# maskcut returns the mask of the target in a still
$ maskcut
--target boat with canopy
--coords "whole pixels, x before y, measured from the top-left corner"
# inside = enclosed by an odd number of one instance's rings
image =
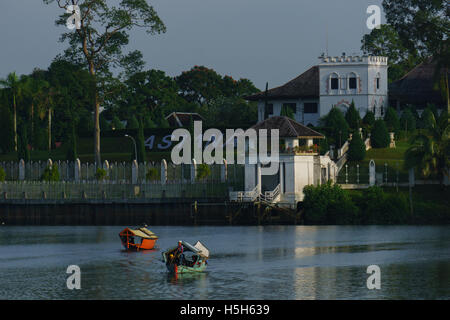
[[[158,239],[158,236],[146,228],[145,227],[135,228],[137,229],[126,228],[122,231],[119,234],[122,244],[126,250],[134,251],[145,250],[150,250],[154,248],[155,244]]]
[[[162,253],[163,261],[166,265],[169,272],[177,274],[188,273],[203,272],[206,268],[210,252],[199,240],[194,246],[185,241],[179,241],[177,246],[169,249]]]

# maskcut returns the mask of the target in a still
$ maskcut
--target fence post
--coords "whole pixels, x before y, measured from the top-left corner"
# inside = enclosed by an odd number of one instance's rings
[[[371,186],[375,185],[375,175],[376,177],[375,168],[375,163],[373,159],[371,159],[369,165],[369,185]]]
[[[81,164],[79,159],[77,158],[74,163],[74,179],[76,182],[80,181],[81,177]]]
[[[167,180],[167,163],[165,159],[162,159],[161,164],[161,184],[166,184]]]
[[[223,160],[223,163],[221,167],[221,182],[223,183],[227,181],[227,177],[228,169],[227,162],[224,158]]]
[[[136,160],[133,160],[132,165],[132,184],[137,184],[138,180],[138,164]]]
[[[109,177],[109,168],[110,168],[109,164],[107,160],[104,160],[103,167],[103,168],[106,172],[106,176]]]
[[[197,164],[195,159],[193,157],[191,167],[191,182],[192,184],[196,182],[195,181],[197,173]]]
[[[22,158],[19,162],[19,180],[23,181],[24,179],[25,181],[25,163],[23,159]]]

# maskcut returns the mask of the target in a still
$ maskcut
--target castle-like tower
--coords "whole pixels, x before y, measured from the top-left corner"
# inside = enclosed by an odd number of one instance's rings
[[[319,64],[312,67],[294,79],[281,86],[246,97],[247,101],[258,101],[258,123],[273,116],[292,114],[296,121],[304,125],[317,125],[320,118],[326,116],[333,107],[339,108],[345,114],[353,100],[362,118],[368,110],[374,112],[376,118],[382,118],[388,105],[388,74],[387,57],[369,56],[348,56],[344,54],[339,57],[330,57],[321,55]]]
[[[324,56],[320,57],[319,69],[320,93],[320,116],[328,114],[332,107],[335,106],[345,113],[353,100],[362,118],[366,115],[367,110],[374,112],[376,118],[380,118],[384,116],[388,101],[388,74],[387,57],[371,56],[347,56],[343,54],[341,57],[330,57]]]

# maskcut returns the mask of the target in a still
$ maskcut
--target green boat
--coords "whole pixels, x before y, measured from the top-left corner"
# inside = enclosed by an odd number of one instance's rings
[[[207,261],[209,257],[209,251],[199,240],[194,246],[184,241],[179,241],[178,246],[171,248],[167,250],[162,253],[163,261],[166,265],[169,272],[177,274],[186,273],[193,273],[202,272],[206,269],[207,265]]]

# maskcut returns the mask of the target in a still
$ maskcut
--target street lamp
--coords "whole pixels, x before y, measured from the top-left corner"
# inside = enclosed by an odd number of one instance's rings
[[[132,140],[134,144],[135,154],[135,159],[137,162],[137,148],[135,139],[131,136],[130,136],[127,134],[125,134],[125,137],[132,139]]]

